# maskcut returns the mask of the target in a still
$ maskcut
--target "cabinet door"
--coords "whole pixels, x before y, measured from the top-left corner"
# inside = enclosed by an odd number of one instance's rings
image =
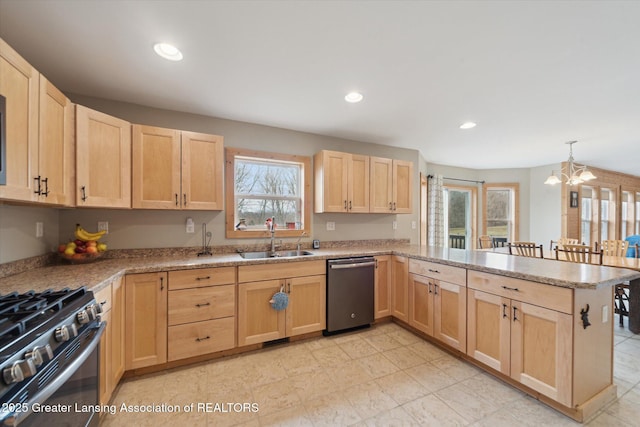
[[[408,285],[408,263],[406,257],[397,256],[393,255],[392,258],[392,315],[400,320],[407,322],[409,321]]]
[[[413,163],[408,161],[393,160],[393,211],[396,213],[412,213],[412,195]]]
[[[370,212],[375,213],[391,213],[393,209],[393,192],[392,188],[393,180],[393,161],[390,159],[375,157],[370,157]]]
[[[330,212],[347,212],[348,202],[348,167],[350,155],[346,153],[330,151],[321,151],[314,156],[316,194],[315,213]]]
[[[286,310],[286,336],[293,336],[311,332],[320,331],[326,328],[326,275],[317,275],[285,279],[286,288],[289,293],[289,304]]]
[[[163,209],[180,209],[184,199],[180,186],[180,131],[156,127],[139,125],[132,125],[132,163],[133,167],[132,174],[132,208]]]
[[[122,282],[122,277],[112,283],[112,297],[111,320],[111,369],[111,374],[112,384],[114,388],[123,376],[125,369],[125,288]]]
[[[69,99],[43,76],[40,76],[39,126],[39,160],[37,174],[40,178],[40,195],[38,200],[45,203],[63,205],[72,205],[73,195],[73,179],[75,175],[75,160],[73,148],[73,128],[74,120],[72,104]]]
[[[488,366],[506,375],[510,374],[510,319],[511,307],[510,300],[496,295],[468,288],[467,323],[467,354]]]
[[[126,314],[125,318],[126,328],[126,370],[133,369],[165,363],[167,359],[167,276],[163,271],[159,273],[151,273],[127,275],[125,284]]]
[[[348,212],[355,213],[369,213],[369,207],[370,189],[369,184],[370,175],[369,166],[369,156],[359,155],[350,155],[348,179]]]
[[[567,314],[529,304],[513,301],[512,306],[511,339],[511,377],[521,383],[541,393],[566,406],[572,406],[572,347],[573,340],[572,329],[572,316]]]
[[[434,296],[435,289],[434,280],[427,277],[414,274],[409,274],[409,324],[429,335],[433,336],[434,332]]]
[[[459,285],[437,280],[434,280],[435,289],[434,290],[434,337],[437,339],[462,352],[466,352],[466,316],[467,300],[466,288]]]
[[[128,122],[76,104],[76,206],[81,207],[88,207],[131,208],[131,126]]]
[[[113,363],[111,356],[112,346],[112,332],[113,328],[112,321],[111,310],[101,313],[101,320],[107,323],[100,341],[99,385],[99,403],[104,404],[108,403],[115,385],[111,375]]]
[[[0,92],[6,99],[6,128],[5,132],[6,144],[6,185],[0,185],[0,198],[23,201],[36,201],[37,197],[34,192],[36,187],[34,178],[37,177],[38,149],[38,108],[39,86],[39,73],[4,41],[0,38]]]
[[[273,295],[281,290],[282,280],[276,279],[257,282],[252,282],[242,283],[238,285],[238,345],[240,346],[259,343],[285,337],[285,310],[276,311],[271,306],[270,301]]]
[[[183,131],[181,136],[182,158],[182,208],[194,210],[223,210],[223,137]]]
[[[375,293],[374,304],[375,304],[374,315],[375,319],[385,317],[391,315],[391,284],[392,280],[391,271],[391,255],[375,256],[376,264],[374,284]]]

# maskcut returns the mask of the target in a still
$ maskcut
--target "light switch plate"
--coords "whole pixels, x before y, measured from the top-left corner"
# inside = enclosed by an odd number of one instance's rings
[[[36,237],[43,237],[43,222],[36,222]]]
[[[412,229],[416,229],[417,226],[416,221],[412,221],[411,223],[411,227]]]
[[[330,221],[326,223],[326,227],[327,231],[335,231],[335,222]]]
[[[397,229],[397,221],[394,220],[392,223],[392,227],[394,231],[395,230]]]
[[[186,225],[186,233],[194,233],[195,231],[195,226],[194,222],[192,218],[187,218]]]
[[[608,305],[604,305],[603,307],[602,305],[602,323],[607,323],[609,319],[609,307]]]

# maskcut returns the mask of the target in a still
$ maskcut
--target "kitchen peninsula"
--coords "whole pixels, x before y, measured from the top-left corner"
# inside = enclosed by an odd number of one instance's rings
[[[216,280],[216,273],[221,272],[219,283],[211,285],[230,289],[232,308],[225,321],[229,328],[236,328],[241,311],[238,306],[235,269],[242,266],[271,264],[292,270],[297,263],[322,261],[347,256],[371,255],[377,258],[392,257],[394,271],[389,273],[386,292],[376,293],[377,298],[387,294],[390,316],[380,317],[380,321],[388,317],[422,337],[442,346],[453,354],[485,370],[579,421],[585,421],[616,396],[616,387],[613,383],[613,301],[612,286],[623,281],[640,279],[640,273],[629,270],[504,255],[487,252],[403,245],[369,244],[364,241],[361,245],[313,250],[310,256],[245,260],[235,252],[198,258],[194,255],[170,255],[104,259],[92,264],[42,267],[0,279],[0,293],[85,286],[101,296],[115,284],[127,288],[130,278],[142,277],[148,274],[163,274],[167,278],[161,284],[165,297],[157,306],[164,311],[165,321],[157,335],[167,332],[166,313],[166,294],[172,292],[172,273],[207,271],[207,280]],[[177,361],[167,363],[167,341],[155,348],[163,357],[145,367],[157,370],[240,351],[236,334],[227,331],[226,351],[215,350],[193,357],[189,354],[180,354]],[[126,370],[134,373],[143,364],[127,365]],[[131,300],[121,299],[126,314]],[[132,334],[130,320],[126,319],[126,334]],[[124,347],[127,354],[131,350],[126,342],[116,344]],[[260,348],[254,344],[245,349]]]

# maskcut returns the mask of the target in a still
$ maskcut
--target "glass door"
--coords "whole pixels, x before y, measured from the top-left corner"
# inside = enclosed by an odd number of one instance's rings
[[[475,212],[475,189],[458,187],[445,186],[444,190],[445,222],[445,228],[448,237],[446,245],[451,248],[468,249],[474,249],[473,240],[475,237],[475,228],[474,224]]]

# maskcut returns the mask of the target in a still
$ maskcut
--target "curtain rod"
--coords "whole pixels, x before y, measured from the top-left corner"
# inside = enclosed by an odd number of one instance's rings
[[[443,179],[450,180],[460,181],[477,183],[478,184],[483,184],[485,183],[484,179],[483,181],[474,180],[462,179],[457,178],[443,177]],[[434,177],[433,175],[427,175],[427,178],[430,179]]]

